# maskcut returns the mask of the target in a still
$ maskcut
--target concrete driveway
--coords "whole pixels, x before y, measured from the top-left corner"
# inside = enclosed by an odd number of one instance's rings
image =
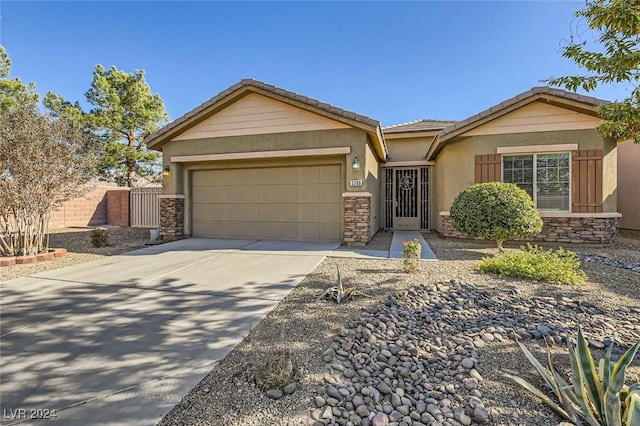
[[[0,403],[2,424],[127,425],[154,425],[165,414],[247,335],[251,326],[255,325],[339,244],[202,239],[187,239],[49,272],[0,283]],[[39,421],[28,420],[32,415],[46,417],[53,413],[56,418]]]

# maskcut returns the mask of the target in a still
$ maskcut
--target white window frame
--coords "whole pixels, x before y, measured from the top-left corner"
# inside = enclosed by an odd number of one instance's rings
[[[546,152],[517,152],[506,154],[507,153],[501,154],[501,182],[504,182],[504,158],[508,156],[516,156],[531,155],[533,158],[533,199],[536,209],[542,212],[562,212],[564,213],[572,211],[572,188],[573,188],[571,151],[565,151],[560,152],[556,151],[548,151]],[[569,197],[568,210],[542,210],[538,208],[537,199],[537,188],[538,184],[537,179],[537,155],[546,155],[547,154],[567,154],[569,157]]]

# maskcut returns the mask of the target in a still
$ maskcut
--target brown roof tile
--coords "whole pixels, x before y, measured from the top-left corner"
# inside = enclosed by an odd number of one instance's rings
[[[481,120],[494,114],[499,113],[512,106],[529,99],[533,101],[545,95],[557,98],[559,101],[565,99],[582,103],[592,107],[610,103],[608,101],[597,98],[546,86],[535,87],[489,108],[443,129],[439,131],[427,154],[428,159],[433,159],[437,154],[443,145],[450,139],[461,133],[460,130],[465,128],[469,130],[480,124]]]
[[[376,128],[380,125],[379,121],[373,119],[320,101],[306,96],[302,95],[253,79],[244,79],[239,82],[231,86],[197,107],[150,135],[145,139],[148,145],[153,145],[159,140],[180,126],[216,104],[223,101],[226,97],[245,87],[253,87],[282,96],[296,102],[301,103],[336,116],[355,121],[364,125]]]
[[[455,121],[451,120],[422,119],[409,122],[392,125],[383,127],[383,133],[394,133],[413,132],[426,131],[439,130],[449,126],[455,123]]]
[[[555,97],[573,100],[594,106],[610,103],[607,101],[596,98],[546,86],[535,87],[529,90],[478,113],[441,130],[437,137],[442,137],[454,131],[472,124],[480,119],[505,109],[523,100],[539,95],[550,95]]]

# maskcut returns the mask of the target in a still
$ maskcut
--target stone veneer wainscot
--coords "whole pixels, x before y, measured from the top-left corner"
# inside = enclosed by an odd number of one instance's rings
[[[540,212],[544,224],[542,232],[534,237],[515,240],[522,241],[566,243],[609,244],[616,242],[618,238],[619,220],[622,214],[616,213],[562,213]],[[453,228],[449,212],[440,212],[442,235],[455,238],[472,238],[465,234],[458,232]]]
[[[371,200],[371,194],[367,192],[343,192],[344,208],[344,225],[343,240],[349,246],[364,246],[370,239],[370,226]]]
[[[168,237],[168,239],[175,237],[181,237],[184,233],[184,206],[185,196],[178,194],[173,194],[169,195],[159,195],[160,205],[160,232],[163,237]]]

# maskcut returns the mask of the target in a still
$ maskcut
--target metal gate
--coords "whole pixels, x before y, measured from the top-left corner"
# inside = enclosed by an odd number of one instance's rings
[[[385,229],[429,230],[429,167],[411,168],[385,168],[383,175],[383,225]]]
[[[130,227],[155,228],[159,228],[160,210],[159,196],[162,192],[162,188],[131,188],[130,193]]]

